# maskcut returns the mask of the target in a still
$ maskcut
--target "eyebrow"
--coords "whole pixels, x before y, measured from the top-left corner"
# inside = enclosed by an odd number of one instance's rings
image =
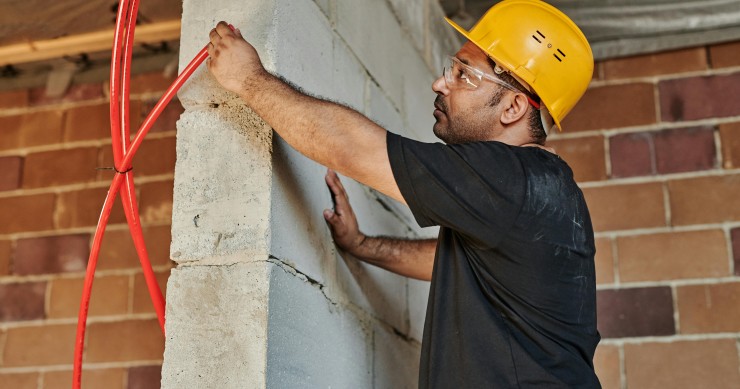
[[[469,61],[467,59],[458,57],[456,56],[457,59],[464,64],[470,66]]]

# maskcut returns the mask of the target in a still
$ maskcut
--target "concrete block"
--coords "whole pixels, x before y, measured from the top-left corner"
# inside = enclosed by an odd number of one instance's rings
[[[162,374],[162,388],[264,388],[266,368],[269,272],[272,266],[264,257],[256,262],[235,264],[231,266],[190,266],[173,269],[168,281],[166,323],[166,341]]]
[[[403,72],[403,115],[405,127],[408,131],[410,136],[418,140],[426,142],[437,142],[441,141],[433,134],[433,127],[435,120],[433,115],[434,107],[433,105],[436,94],[432,91],[431,85],[436,78],[429,71],[423,59],[420,55],[408,55],[403,58],[402,63],[404,69],[409,69]]]
[[[394,103],[399,104],[401,97],[401,72],[393,63],[409,53],[403,51],[403,46],[399,43],[404,41],[404,35],[398,22],[385,1],[347,0],[337,1],[337,31],[352,49],[366,69],[388,95]]]
[[[334,34],[333,80],[331,98],[335,101],[345,104],[352,108],[362,112],[364,103],[367,72],[355,55],[343,40],[338,35]]]
[[[374,370],[373,375],[375,388],[384,388],[413,389],[418,387],[418,378],[420,355],[421,348],[419,343],[400,337],[387,327],[380,325],[376,325],[373,330],[374,340]]]
[[[330,233],[323,218],[323,210],[332,206],[330,195],[324,181],[326,168],[308,159],[297,152],[276,135],[273,150],[273,174],[270,225],[271,233],[270,252],[272,256],[282,259],[312,278],[324,284],[332,283],[335,272],[334,247]]]
[[[430,0],[389,0],[390,5],[394,13],[400,22],[401,26],[409,35],[414,46],[419,53],[423,55],[425,48],[425,31],[428,24],[426,15],[427,11],[428,3],[433,2]]]
[[[444,19],[444,12],[441,7],[436,1],[429,4],[429,25],[427,39],[426,61],[430,66],[432,73],[436,75],[442,74],[444,60],[445,56],[455,54],[465,42],[463,37],[448,24]]]
[[[319,7],[322,11],[327,19],[331,21],[333,12],[332,9],[334,1],[335,0],[314,0],[314,1]]]
[[[365,70],[348,47],[332,30],[329,22],[316,4],[308,0],[293,1],[281,0],[276,13],[276,30],[281,36],[268,43],[275,53],[278,73],[311,94],[344,104],[356,109],[362,109],[364,93]]]
[[[421,342],[422,338],[430,287],[430,282],[411,279],[408,282],[408,298],[409,320],[410,325],[409,332],[409,337]]]
[[[316,3],[310,0],[276,0],[274,33],[266,44],[274,54],[276,65],[276,72],[311,94],[326,97],[330,97],[332,90],[333,34],[329,22]]]
[[[368,98],[366,111],[366,115],[387,130],[394,133],[405,135],[403,120],[400,113],[380,87],[373,80],[369,80],[367,84],[368,92]]]
[[[180,264],[199,260],[209,263],[229,264],[259,255],[266,256],[269,224],[271,171],[270,160],[272,130],[244,105],[237,105],[212,109],[187,110],[178,122],[177,157],[173,206],[171,257]]]
[[[269,324],[267,350],[267,388],[372,388],[372,327],[345,307],[327,299],[318,285],[308,282],[305,278],[297,276],[289,269],[272,264],[270,280]]]
[[[337,274],[339,293],[352,304],[403,333],[408,333],[407,278],[395,274],[380,268],[362,262],[346,253],[337,256]]]

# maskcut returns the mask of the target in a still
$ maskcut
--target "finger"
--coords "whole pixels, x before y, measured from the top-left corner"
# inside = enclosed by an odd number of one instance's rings
[[[214,53],[215,47],[213,43],[211,42],[210,41],[207,45],[207,50],[210,58],[211,57],[212,57]]]
[[[213,28],[209,33],[209,38],[211,43],[215,44],[221,37],[216,28]]]
[[[215,28],[218,34],[222,37],[229,35],[234,35],[233,31],[232,30],[229,26],[229,24],[223,21],[220,21],[216,26]]]

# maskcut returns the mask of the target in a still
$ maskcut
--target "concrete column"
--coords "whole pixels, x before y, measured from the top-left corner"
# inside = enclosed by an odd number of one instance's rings
[[[272,130],[234,96],[220,89],[203,65],[178,95],[186,110],[178,122],[177,153],[173,207],[171,257],[179,264],[169,279],[167,300],[166,345],[162,375],[162,388],[254,388],[265,387],[269,282],[271,265],[268,261],[272,169],[271,164]],[[272,55],[264,49],[274,12],[274,3],[270,1],[191,0],[184,2],[181,52],[181,69],[208,41],[208,33],[218,20],[227,20],[236,25],[254,42],[268,67],[272,67]]]

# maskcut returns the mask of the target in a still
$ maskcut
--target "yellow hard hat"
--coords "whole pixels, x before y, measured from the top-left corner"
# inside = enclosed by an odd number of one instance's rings
[[[489,9],[469,32],[448,18],[447,22],[488,55],[498,64],[528,84],[539,97],[560,130],[561,122],[576,104],[585,92],[592,78],[594,65],[592,52],[589,43],[579,28],[563,13],[554,7],[540,0],[504,0]]]

